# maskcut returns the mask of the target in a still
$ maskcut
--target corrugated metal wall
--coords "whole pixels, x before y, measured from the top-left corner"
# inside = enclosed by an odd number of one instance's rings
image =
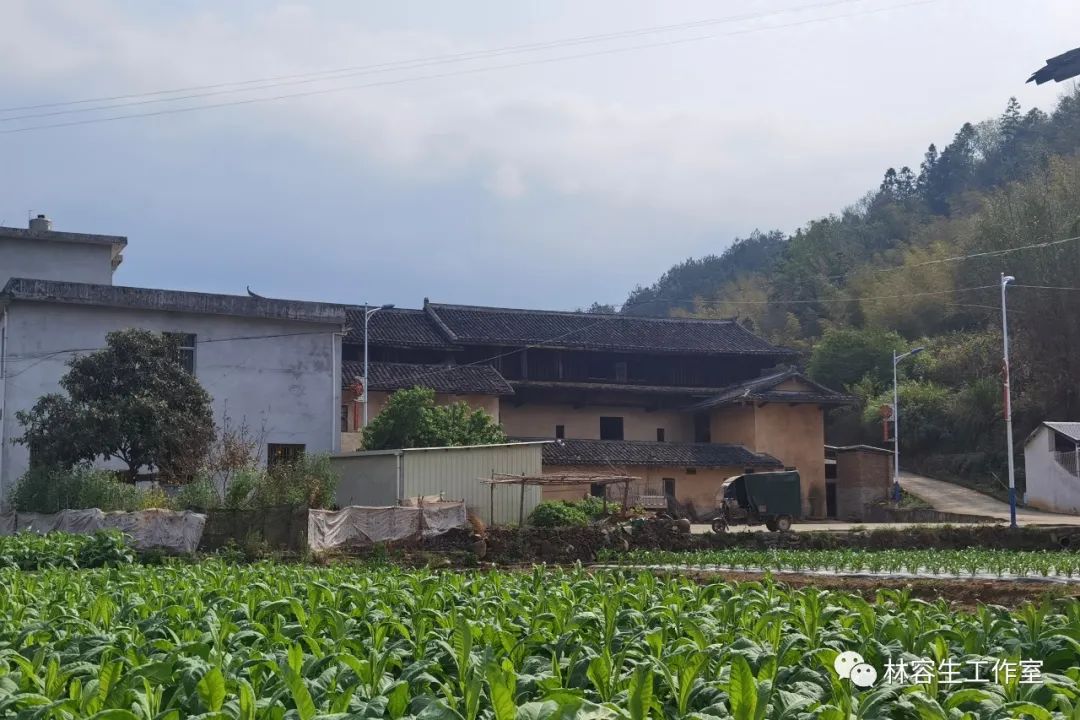
[[[423,449],[409,449],[404,452],[405,497],[442,494],[447,500],[464,500],[468,509],[490,524],[518,524],[521,486],[495,486],[493,509],[490,486],[481,482],[480,478],[490,478],[494,473],[537,475],[542,473],[541,447],[540,443],[483,447]],[[528,485],[525,489],[524,512],[526,518],[541,500],[541,488]]]
[[[382,507],[397,505],[397,456],[393,454],[374,454],[338,455],[331,457],[331,465],[340,477],[336,494],[337,504],[342,507],[353,505]]]

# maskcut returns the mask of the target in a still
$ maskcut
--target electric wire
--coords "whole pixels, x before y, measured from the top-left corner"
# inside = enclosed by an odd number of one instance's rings
[[[796,13],[861,2],[867,0],[832,0],[823,2],[769,11],[640,28],[501,47],[365,65],[357,65],[311,72],[136,93],[0,108],[0,113],[5,113],[143,98],[157,98],[145,102],[169,102],[210,96],[233,92],[246,92],[280,86],[345,78],[367,74],[411,69],[526,52],[531,52],[658,33],[677,31]],[[133,102],[0,118],[1,122],[138,105],[144,102]],[[197,91],[217,90],[223,88],[235,88],[218,92],[162,98],[158,96]],[[253,85],[258,87],[235,87]]]
[[[229,107],[233,107],[377,87],[395,86],[408,83],[462,76],[508,69],[628,52],[636,50],[668,46],[725,37],[793,27],[929,4],[938,0],[915,0],[915,1],[857,12],[835,15],[764,27],[642,44],[532,60],[425,75],[292,93],[177,108],[173,108],[143,113],[130,113],[56,123],[50,123],[0,130],[0,135],[112,122],[140,118],[153,117]]]

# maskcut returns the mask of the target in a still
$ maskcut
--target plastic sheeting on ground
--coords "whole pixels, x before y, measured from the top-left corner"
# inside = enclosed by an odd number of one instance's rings
[[[130,536],[133,544],[138,550],[163,549],[180,553],[194,553],[198,547],[207,517],[200,513],[154,509],[132,512],[104,512],[99,509],[69,510],[53,514],[29,513],[0,513],[0,534],[9,535],[19,532],[33,532],[43,534],[50,532],[64,532],[80,534],[90,534],[105,529],[118,529]]]
[[[465,502],[450,502],[438,501],[411,506],[373,507],[351,506],[338,511],[308,510],[308,543],[312,550],[321,551],[346,547],[362,547],[375,543],[437,536],[454,528],[463,527],[467,521]]]

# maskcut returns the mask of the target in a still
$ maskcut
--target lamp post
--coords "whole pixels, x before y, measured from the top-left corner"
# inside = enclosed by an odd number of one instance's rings
[[[364,318],[364,365],[362,394],[363,416],[363,422],[362,427],[366,427],[368,423],[368,378],[369,374],[368,331],[368,324],[372,315],[381,310],[387,310],[393,308],[394,304],[386,304],[369,310],[365,303]]]
[[[898,354],[893,350],[893,374],[894,396],[893,410],[894,432],[894,473],[893,500],[897,503],[901,500],[899,479],[900,475],[899,452],[899,414],[898,391],[897,368],[899,361],[905,358],[922,352],[925,348],[921,346],[902,354]]]
[[[1017,528],[1014,459],[1011,406],[1010,370],[1009,363],[1009,344],[1006,303],[1006,289],[1008,284],[1015,281],[1015,277],[1001,273],[1001,299],[1003,346],[1004,411],[1006,423],[1010,516],[1010,528]]]

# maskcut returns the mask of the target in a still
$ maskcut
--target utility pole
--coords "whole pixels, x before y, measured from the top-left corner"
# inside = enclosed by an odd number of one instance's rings
[[[1010,528],[1017,529],[1015,478],[1011,402],[1009,354],[1009,342],[1006,301],[1006,291],[1008,284],[1015,281],[1015,277],[1001,273],[1001,301],[1003,344],[1004,411],[1006,424],[1009,500],[1010,508]]]
[[[380,310],[386,310],[394,308],[394,304],[386,304],[369,310],[365,303],[364,310],[364,363],[362,395],[363,415],[363,422],[362,427],[366,428],[368,424],[369,360],[368,333],[368,326],[371,316]]]
[[[899,459],[900,455],[899,436],[899,413],[897,367],[899,361],[905,358],[922,352],[925,348],[921,346],[899,355],[893,350],[893,379],[894,401],[893,406],[894,438],[894,473],[893,500],[899,504],[901,497],[901,490],[899,482],[900,472],[900,466]]]

